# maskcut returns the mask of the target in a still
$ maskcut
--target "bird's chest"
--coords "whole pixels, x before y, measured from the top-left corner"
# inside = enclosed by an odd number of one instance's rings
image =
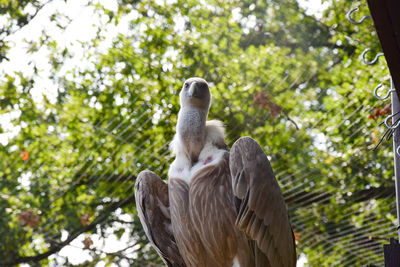
[[[234,224],[236,216],[233,202],[230,173],[228,163],[228,157],[225,157],[219,165],[204,168],[194,176],[189,185],[184,185],[181,180],[170,181],[170,191],[171,220],[178,247],[183,249],[196,250],[188,253],[204,259],[198,259],[201,261],[210,261],[212,262],[200,263],[209,266],[232,266],[232,262],[237,250],[237,241],[236,232]],[[192,248],[193,244],[198,244],[199,248]],[[181,197],[171,196],[173,194],[177,194]]]

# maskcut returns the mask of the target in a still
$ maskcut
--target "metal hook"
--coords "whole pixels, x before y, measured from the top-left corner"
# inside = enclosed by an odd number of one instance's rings
[[[391,93],[395,91],[395,89],[393,88],[388,91],[384,97],[380,97],[377,93],[378,89],[382,87],[384,85],[381,83],[377,85],[374,90],[374,95],[377,99],[381,100],[385,100],[389,97]]]
[[[395,114],[391,114],[393,115],[389,115],[388,118],[387,116],[384,122],[385,126],[389,129],[394,129],[398,128],[400,124],[400,119],[395,125],[391,125],[391,127],[388,123],[388,120],[392,118],[394,115],[395,117]]]
[[[356,25],[360,24],[365,20],[371,18],[371,16],[364,16],[358,21],[354,21],[351,16],[352,14],[353,13],[358,10],[358,7],[351,9],[346,15],[347,20],[351,23]]]
[[[378,60],[379,57],[384,56],[384,53],[378,53],[372,61],[368,61],[365,57],[366,53],[370,51],[370,49],[368,48],[364,50],[361,55],[362,59],[362,61],[364,64],[371,65],[375,64]]]

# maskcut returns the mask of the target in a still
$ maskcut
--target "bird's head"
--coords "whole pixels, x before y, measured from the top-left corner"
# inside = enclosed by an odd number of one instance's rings
[[[180,102],[181,108],[190,107],[194,107],[203,109],[208,110],[210,106],[211,98],[210,90],[206,81],[201,78],[194,77],[186,80],[184,84],[180,93]]]

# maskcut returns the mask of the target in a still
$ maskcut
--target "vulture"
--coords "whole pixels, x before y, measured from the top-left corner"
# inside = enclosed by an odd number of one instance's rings
[[[154,173],[148,170],[143,171],[138,175],[135,186],[135,198],[139,218],[149,241],[167,266],[216,267],[240,266],[245,267],[259,266],[286,267],[296,266],[296,253],[294,237],[283,196],[266,155],[256,141],[247,136],[237,140],[229,151],[224,139],[224,127],[219,120],[206,121],[211,101],[211,97],[208,83],[203,79],[195,77],[186,80],[179,95],[180,107],[176,128],[176,133],[170,146],[172,153],[175,157],[168,171],[168,184]]]

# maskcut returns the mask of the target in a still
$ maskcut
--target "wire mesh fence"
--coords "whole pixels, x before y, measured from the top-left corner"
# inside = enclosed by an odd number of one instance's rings
[[[129,20],[129,31],[116,36],[109,47],[88,52],[86,69],[74,68],[65,75],[57,74],[58,65],[50,75],[57,84],[57,96],[54,101],[45,96],[40,105],[31,99],[29,92],[35,84],[23,84],[21,93],[10,96],[5,111],[20,110],[20,115],[14,121],[14,127],[19,127],[18,134],[8,139],[2,150],[0,200],[5,220],[0,228],[1,243],[0,264],[8,265],[39,262],[53,266],[62,265],[109,263],[124,266],[158,266],[162,263],[148,244],[136,214],[133,192],[136,177],[141,170],[150,169],[165,179],[172,158],[169,151],[179,108],[178,94],[185,78],[199,76],[208,80],[213,98],[209,118],[224,121],[228,146],[241,136],[250,136],[257,140],[268,155],[288,206],[299,255],[306,258],[310,266],[383,266],[383,244],[396,235],[393,169],[391,144],[385,141],[374,151],[386,129],[380,124],[387,114],[384,104],[373,97],[372,91],[376,84],[387,78],[388,72],[383,63],[368,67],[361,63],[361,54],[366,45],[378,51],[379,47],[369,24],[351,25],[344,18],[347,10],[362,2],[331,1],[319,19],[296,1],[267,1],[261,3],[250,1],[183,3],[173,1],[169,4],[154,1],[129,3],[121,0],[113,17]],[[69,54],[55,49],[52,54],[53,64],[60,64]],[[105,17],[109,17],[109,8],[89,2]],[[77,264],[68,250],[80,256]],[[92,43],[93,47],[103,39],[98,35]],[[16,79],[12,75],[1,82],[12,87],[7,79]],[[119,23],[111,16],[108,23]]]

